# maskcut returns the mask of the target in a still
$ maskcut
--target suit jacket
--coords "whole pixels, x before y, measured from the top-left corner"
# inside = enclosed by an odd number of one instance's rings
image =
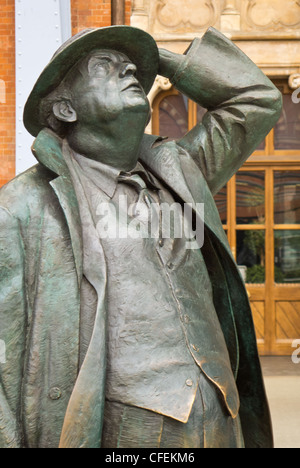
[[[105,383],[105,312],[106,266],[104,257],[98,258],[95,266],[99,271],[97,321],[104,333],[96,352],[92,340],[86,355],[94,355],[98,374],[92,377],[94,370],[79,364],[80,312],[80,289],[82,277],[82,238],[78,204],[68,169],[62,155],[62,142],[50,129],[44,129],[37,138],[33,150],[39,163],[1,189],[0,195],[0,338],[6,344],[6,364],[0,364],[0,448],[73,446],[88,447],[100,447]],[[201,41],[195,40],[180,67],[170,79],[179,90],[209,110],[203,121],[179,141],[165,143],[156,137],[145,135],[141,145],[140,159],[182,202],[205,205],[205,242],[202,250],[213,285],[215,305],[228,348],[241,400],[240,414],[246,447],[272,447],[272,429],[257,350],[255,333],[247,294],[229,247],[213,197],[240,167],[274,125],[281,112],[281,96],[275,87],[246,56],[221,34],[211,28]],[[91,378],[98,380],[97,406],[89,384]],[[80,414],[82,400],[90,404],[89,414]],[[189,328],[193,343],[197,344],[197,330]]]

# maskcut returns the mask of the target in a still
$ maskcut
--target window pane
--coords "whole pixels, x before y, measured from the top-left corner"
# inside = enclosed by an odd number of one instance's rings
[[[224,188],[220,190],[216,196],[214,197],[220,216],[221,220],[223,224],[227,224],[227,186],[224,187]]]
[[[237,224],[265,224],[265,171],[249,172],[242,171],[237,174],[236,181],[237,214]]]
[[[296,149],[300,149],[300,105],[293,103],[290,95],[283,95],[283,111],[279,120],[275,127],[275,140],[274,138],[275,149],[279,150],[282,149],[291,150]]]
[[[288,231],[275,231],[275,279],[276,283],[300,283],[300,230],[292,230]]]
[[[181,95],[170,95],[163,99],[160,104],[159,112],[160,134],[162,136],[167,136],[170,140],[174,140],[183,137],[187,133],[188,129],[188,99]]]
[[[300,224],[300,171],[276,171],[274,174],[274,196],[275,218],[275,224]]]
[[[237,262],[239,266],[244,266],[246,282],[248,283],[263,284],[265,281],[265,230],[250,230],[248,231],[237,231]]]

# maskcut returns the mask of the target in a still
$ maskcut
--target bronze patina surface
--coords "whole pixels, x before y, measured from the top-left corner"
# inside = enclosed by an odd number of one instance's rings
[[[154,39],[143,31],[123,26],[81,32],[63,45],[40,76],[25,106],[24,121],[27,128],[36,138],[32,150],[39,163],[0,189],[0,341],[5,344],[5,358],[0,361],[0,448],[81,448],[124,447],[256,448],[273,446],[271,421],[262,377],[248,296],[228,244],[213,197],[239,169],[278,120],[281,110],[281,95],[267,77],[234,44],[215,29],[210,28],[201,40],[196,38],[183,56],[157,49]],[[170,79],[176,89],[208,110],[202,121],[179,141],[170,142],[144,133],[149,119],[150,106],[146,96],[158,73]],[[189,229],[178,235],[175,221],[165,236],[167,224],[162,209],[172,211],[177,223],[185,224],[185,206],[189,207]],[[203,236],[190,241],[197,225],[202,226]],[[118,235],[110,234],[116,224]]]

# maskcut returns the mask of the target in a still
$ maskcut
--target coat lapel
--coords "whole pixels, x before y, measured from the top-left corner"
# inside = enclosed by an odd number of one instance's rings
[[[64,157],[71,157],[63,152],[63,141],[56,137],[50,130],[43,130],[39,135],[32,150],[39,162],[59,176],[50,183],[57,196],[65,215],[69,228],[79,285],[80,289],[83,270],[83,260],[85,264],[85,274],[97,293],[98,297],[97,308],[93,332],[87,353],[76,380],[67,408],[62,429],[59,446],[61,448],[99,448],[101,441],[102,420],[104,412],[105,391],[106,343],[106,267],[101,246],[95,247],[98,237],[93,234],[93,229],[86,229],[85,234],[86,243],[88,247],[83,254],[82,226],[79,206],[77,196],[72,181],[72,175]],[[82,215],[83,225],[87,226],[87,220],[84,215],[89,216],[87,208]]]
[[[218,238],[229,255],[233,259],[230,247],[224,230],[212,195],[202,173],[196,164],[184,149],[178,146],[174,141],[154,148],[151,147],[159,138],[152,136],[145,135],[141,149],[140,158],[155,175],[166,183],[185,203],[189,203],[193,208],[202,221],[212,234]],[[200,204],[204,204],[204,211],[200,209]]]
[[[83,249],[81,225],[78,202],[68,169],[62,155],[62,140],[58,137],[49,129],[44,129],[37,137],[32,148],[32,152],[38,161],[54,173],[59,176],[50,183],[58,198],[68,224],[77,274],[79,289],[81,284],[82,274],[83,269],[82,264],[82,253]]]

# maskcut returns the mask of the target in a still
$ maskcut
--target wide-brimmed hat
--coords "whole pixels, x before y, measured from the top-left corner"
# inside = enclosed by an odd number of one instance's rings
[[[125,54],[137,67],[137,77],[146,94],[150,91],[158,71],[159,61],[159,55],[156,43],[152,37],[144,31],[130,26],[113,26],[105,28],[89,29],[82,31],[64,43],[55,54],[50,62],[41,74],[36,83],[27,101],[24,111],[24,124],[26,128],[34,137],[44,128],[40,121],[40,112],[39,112],[41,100],[57,88],[71,68],[88,54],[96,49],[107,49],[116,50]]]

